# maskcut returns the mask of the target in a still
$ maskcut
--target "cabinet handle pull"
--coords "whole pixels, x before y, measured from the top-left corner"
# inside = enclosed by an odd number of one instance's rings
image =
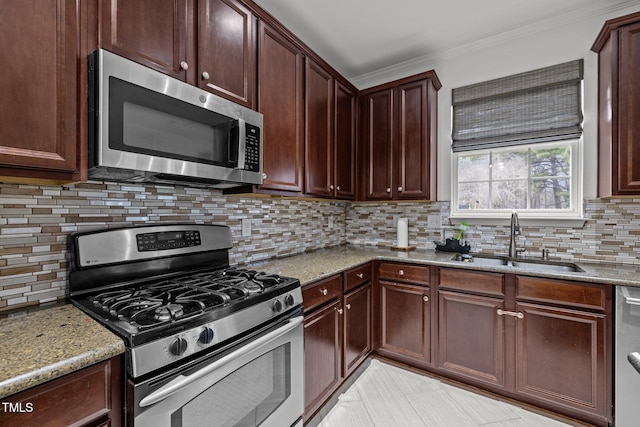
[[[402,192],[403,191],[403,187],[401,186],[398,187],[398,192]]]
[[[387,188],[386,191],[388,193],[392,192],[391,191],[391,188]]]
[[[338,308],[338,314],[341,315],[342,315],[344,311],[341,307],[339,310]]]
[[[334,185],[332,183],[329,187],[330,190],[333,190],[334,189]]]
[[[402,269],[398,271],[398,273],[400,276],[404,276],[405,272],[404,274],[404,269],[403,271]]]
[[[328,294],[328,289],[326,288],[322,288],[324,289],[320,289],[321,294],[325,296]]]
[[[336,186],[336,190],[339,191],[341,190],[340,186]]]
[[[524,314],[521,312],[506,311],[501,309],[497,309],[497,314],[501,316],[504,315],[506,315],[516,317],[520,319],[524,318]]]
[[[346,307],[349,311],[351,308],[351,304],[347,304]]]
[[[209,73],[205,71],[203,72],[202,73],[202,77],[204,80],[208,80],[210,77]]]
[[[429,297],[427,296],[423,296],[423,300],[424,302],[428,302],[429,301]]]
[[[181,61],[180,64],[180,68],[185,71],[188,70],[189,67],[187,62],[185,61]]]
[[[363,273],[357,273],[356,276],[361,279],[365,276],[364,275]]]

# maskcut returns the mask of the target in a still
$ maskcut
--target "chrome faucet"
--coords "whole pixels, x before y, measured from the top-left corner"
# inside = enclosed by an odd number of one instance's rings
[[[510,241],[509,250],[508,254],[510,258],[515,258],[518,252],[523,252],[523,250],[518,250],[516,247],[516,236],[521,234],[519,222],[517,212],[513,211],[511,218],[510,237]]]

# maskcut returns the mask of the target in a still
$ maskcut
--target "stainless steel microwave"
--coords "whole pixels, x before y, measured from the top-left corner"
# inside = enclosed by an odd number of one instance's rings
[[[94,179],[133,182],[145,182],[202,186],[224,189],[240,185],[262,183],[262,114],[99,48],[89,56],[89,178]]]

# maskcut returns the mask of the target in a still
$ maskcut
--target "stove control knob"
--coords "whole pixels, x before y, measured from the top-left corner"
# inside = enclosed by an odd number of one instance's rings
[[[176,340],[171,343],[169,347],[169,351],[172,355],[179,356],[183,354],[186,351],[187,347],[187,341],[183,338],[177,338]]]
[[[282,302],[278,299],[276,299],[273,303],[272,308],[274,312],[280,312],[282,309]]]
[[[287,294],[284,300],[285,306],[290,307],[294,305],[294,298],[291,294]]]
[[[214,335],[214,331],[209,327],[205,327],[200,334],[199,339],[198,341],[203,344],[209,344],[213,341]]]

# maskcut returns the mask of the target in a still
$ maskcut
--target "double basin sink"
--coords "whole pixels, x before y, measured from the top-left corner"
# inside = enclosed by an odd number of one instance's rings
[[[573,263],[542,260],[511,258],[504,256],[470,255],[465,254],[456,254],[451,260],[472,264],[477,266],[494,267],[509,267],[522,270],[551,273],[577,273],[586,272],[580,267]]]

